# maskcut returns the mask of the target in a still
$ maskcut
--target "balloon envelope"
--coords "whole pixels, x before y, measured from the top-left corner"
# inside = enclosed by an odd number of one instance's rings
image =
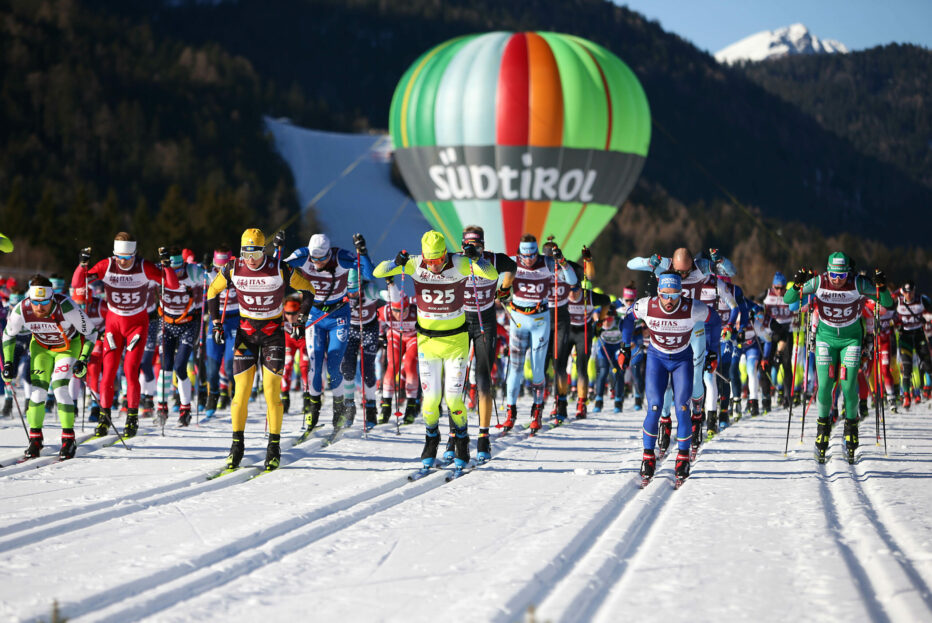
[[[444,234],[451,249],[458,247],[463,226],[473,224],[484,227],[486,248],[515,254],[521,234],[532,233],[540,240],[551,234],[569,257],[578,257],[583,245],[589,245],[611,219],[632,188],[642,168],[650,140],[650,112],[643,89],[631,70],[610,51],[579,37],[549,32],[494,32],[455,38],[426,51],[405,73],[395,90],[390,113],[390,128],[397,164],[414,199],[429,222]]]

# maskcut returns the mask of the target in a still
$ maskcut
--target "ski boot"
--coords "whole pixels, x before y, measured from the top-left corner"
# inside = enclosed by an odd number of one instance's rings
[[[621,413],[623,409],[623,400],[616,399],[615,401],[614,399],[614,404],[613,413]]]
[[[691,421],[692,425],[692,431],[690,455],[690,461],[694,461],[703,438],[702,433],[703,417],[701,412],[697,414],[693,414]]]
[[[855,452],[859,446],[858,428],[858,424],[857,420],[851,419],[846,419],[844,426],[844,437],[846,452],[846,457],[849,464],[854,464],[856,459]]]
[[[344,396],[344,411],[346,423],[345,426],[350,428],[355,421],[356,409],[355,399],[351,399],[347,400]]]
[[[602,411],[603,407],[603,399],[600,397],[596,397],[593,409],[593,413],[599,413]]]
[[[904,411],[908,411],[911,405],[912,400],[911,393],[908,391],[903,393],[902,408],[903,406]]]
[[[643,409],[643,396],[635,396],[634,412],[635,411],[639,411]]]
[[[672,428],[672,420],[670,416],[662,416],[659,421],[659,432],[657,444],[660,458],[662,458],[666,453],[670,443]]]
[[[733,420],[735,423],[741,420],[742,414],[741,398],[732,398],[732,408]]]
[[[435,461],[439,445],[440,438],[438,426],[426,428],[425,444],[421,456],[422,464],[425,469],[431,468]]]
[[[186,405],[182,405],[180,406],[178,422],[179,426],[183,427],[187,427],[190,423],[192,417],[190,404]]]
[[[135,436],[138,431],[138,409],[128,409],[127,412],[123,435],[127,438],[131,438]]]
[[[0,414],[4,417],[12,417],[12,399],[9,395],[4,399],[4,403]]]
[[[711,410],[706,413],[707,440],[711,440],[718,432],[718,417],[717,419],[718,412],[714,410]]]
[[[656,464],[656,459],[654,451],[645,449],[642,456],[642,461],[639,473],[641,478],[641,486],[642,488],[648,484],[655,474]]]
[[[62,441],[59,456],[61,460],[65,460],[73,458],[75,455],[76,447],[75,434],[73,428],[62,428]]]
[[[212,418],[216,412],[219,395],[215,393],[208,392],[205,408],[205,419]]]
[[[412,424],[416,419],[419,407],[418,400],[415,398],[407,398],[403,421],[404,424]]]
[[[516,423],[517,411],[516,405],[508,405],[506,408],[506,419],[503,425],[503,431],[507,432],[512,430]]]
[[[720,409],[718,415],[718,433],[725,429],[729,427],[731,423],[729,413],[726,402],[726,406]]]
[[[145,418],[148,417],[152,417],[154,410],[154,400],[152,396],[146,395],[142,395],[140,402],[141,412],[141,416]]]
[[[567,410],[568,404],[566,396],[562,396],[557,399],[555,406],[556,411],[555,416],[555,422],[558,426],[564,423],[568,415]]]
[[[760,415],[759,408],[759,404],[757,399],[750,399],[748,402],[748,411],[751,417],[756,417]]]
[[[280,434],[270,434],[267,449],[264,466],[265,471],[272,471],[276,469],[280,466]]]
[[[313,429],[318,425],[318,421],[322,404],[321,396],[308,396],[308,406],[305,410],[305,425],[306,429]]]
[[[867,398],[859,401],[859,405],[858,410],[859,414],[858,421],[863,421],[869,417]]]
[[[389,422],[391,417],[391,402],[383,399],[380,405],[380,418],[379,423],[384,424]]]
[[[98,423],[95,429],[95,437],[103,437],[107,435],[111,421],[111,412],[109,408],[100,408],[99,413]]]
[[[168,406],[166,402],[159,402],[157,407],[156,414],[158,421],[160,426],[164,427],[165,423],[167,422],[168,416]]]
[[[98,422],[99,420],[100,409],[99,405],[96,401],[92,401],[92,403],[89,414],[88,419],[91,422]]]
[[[576,419],[585,419],[587,416],[587,403],[585,397],[580,397],[577,401]]]
[[[777,399],[776,403],[782,408],[788,408],[788,403],[782,387],[777,391]]]
[[[238,468],[243,457],[244,453],[244,431],[234,431],[232,435],[232,443],[229,455],[227,458],[227,469],[234,469]]]
[[[221,388],[219,397],[218,406],[217,408],[221,410],[228,408],[230,405],[230,393],[228,388]]]
[[[455,436],[454,440],[455,446],[455,456],[453,460],[456,469],[461,470],[468,464],[470,459],[469,448],[470,439],[468,433],[468,428],[465,424],[464,426],[455,428]]]
[[[119,411],[122,415],[128,412],[128,400],[125,396],[122,400]],[[115,401],[116,403],[116,398]]]
[[[206,387],[202,386],[198,388],[197,400],[198,408],[199,412],[204,410],[204,405],[206,401],[208,391],[207,391]]]
[[[537,433],[541,428],[542,424],[541,422],[542,416],[543,404],[539,403],[534,403],[532,406],[531,413],[530,434],[533,435]]]
[[[375,427],[377,423],[378,413],[377,409],[373,401],[367,401],[365,408],[366,430],[370,430]]]
[[[288,413],[290,409],[290,392],[282,390],[281,395],[281,401],[283,409],[283,413]]]
[[[345,408],[344,397],[333,397],[333,403],[332,407],[333,411],[332,422],[334,429],[340,429],[346,427]]]
[[[826,454],[828,448],[831,431],[831,422],[827,419],[819,419],[817,422],[817,434],[815,444],[815,448],[816,458],[819,463],[825,463],[827,459]]]
[[[455,455],[456,443],[455,430],[451,423],[447,444],[442,460],[446,464],[453,462]]]
[[[771,397],[767,396],[762,399],[762,412],[764,415],[768,414],[771,410]]]
[[[690,474],[690,450],[679,449],[677,456],[674,470],[675,478],[675,488],[679,488]]]
[[[41,428],[30,428],[29,435],[29,444],[23,456],[30,458],[35,458],[39,456],[43,445],[43,434]]]
[[[491,459],[491,455],[490,451],[491,445],[488,429],[480,429],[479,435],[477,441],[477,460],[478,464],[483,464],[487,462]]]
[[[926,386],[922,388],[922,395],[924,400],[928,401],[932,400],[932,387]]]

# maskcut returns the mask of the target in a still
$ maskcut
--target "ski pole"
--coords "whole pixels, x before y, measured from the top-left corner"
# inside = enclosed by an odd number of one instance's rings
[[[784,456],[788,454],[788,445],[790,434],[793,406],[795,394],[795,389],[796,371],[798,359],[797,354],[799,347],[799,335],[802,329],[803,317],[802,308],[802,304],[800,304],[797,321],[798,325],[796,344],[796,352],[794,352],[792,370],[792,379],[788,412],[788,416],[786,438]]]
[[[368,440],[368,424],[365,419],[366,391],[366,372],[364,363],[363,332],[363,302],[364,296],[363,283],[361,271],[361,256],[357,248],[356,258],[357,268],[358,300],[359,332],[359,362],[362,384],[363,404],[362,408],[363,414],[363,428],[364,438]],[[352,399],[355,401],[355,395]]]
[[[811,339],[810,331],[811,313],[808,311],[803,315],[806,323],[804,333],[805,342],[804,357],[805,355],[803,382],[803,395],[805,395],[805,391],[808,386],[809,356],[810,339]],[[803,443],[806,417],[809,406],[813,400],[809,400],[803,410],[800,439],[800,443]]]
[[[166,358],[164,322],[164,303],[165,275],[163,271],[161,275],[160,288],[160,298],[159,302],[160,312],[160,344],[159,349],[160,365],[159,375],[160,374],[161,395],[167,410],[167,398],[165,386],[165,370]],[[161,435],[165,436],[164,431],[167,418],[167,411],[164,416],[160,415]],[[164,265],[161,270],[164,271]]]
[[[305,327],[308,328],[312,327],[335,311],[336,311],[343,306],[341,305],[349,301],[348,296],[344,296],[340,301],[340,304],[335,306],[327,312],[322,315],[315,320]]]
[[[29,439],[29,431],[18,400],[16,396],[14,387],[15,379],[14,381],[7,384],[7,387],[13,399],[13,401],[16,406],[18,412],[28,441]]]
[[[495,397],[495,393],[492,389],[491,376],[491,372],[492,368],[491,363],[488,359],[488,337],[484,330],[484,323],[482,319],[482,314],[479,308],[479,300],[474,269],[474,262],[470,259],[470,271],[471,275],[475,301],[480,330],[480,335],[483,340],[483,347],[482,352],[485,358],[485,362],[489,375],[489,390],[491,397],[497,425],[500,423]],[[468,370],[466,380],[468,381]]]

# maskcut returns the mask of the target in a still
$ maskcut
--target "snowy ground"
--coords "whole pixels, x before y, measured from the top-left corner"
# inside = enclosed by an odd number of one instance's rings
[[[627,614],[708,622],[738,617],[769,621],[811,619],[921,621],[932,617],[932,410],[926,405],[887,418],[889,456],[874,441],[874,421],[863,424],[859,464],[851,468],[842,458],[839,429],[833,437],[831,462],[819,469],[811,455],[815,419],[810,413],[804,445],[799,445],[800,421],[794,417],[789,456],[783,456],[787,419],[785,411],[741,421],[703,447],[688,483],[674,493],[671,457],[663,463],[654,482],[641,492],[634,484],[640,457],[640,412],[601,413],[529,439],[524,431],[493,441],[493,462],[449,484],[440,473],[410,484],[406,477],[417,465],[424,427],[382,425],[363,440],[358,425],[332,446],[321,448],[321,436],[284,452],[282,469],[252,480],[249,469],[207,482],[205,474],[221,467],[229,446],[229,417],[188,429],[151,430],[123,447],[80,446],[76,460],[37,467],[29,464],[0,468],[0,621],[32,621],[49,617],[54,599],[71,621],[253,621],[257,620],[430,621],[465,617],[477,621],[617,621]],[[262,461],[265,446],[261,402],[251,405],[245,464]],[[16,416],[0,421],[0,463],[23,450],[25,435]],[[57,417],[47,416],[46,438],[57,451]],[[286,415],[285,439],[298,434],[302,417]]]

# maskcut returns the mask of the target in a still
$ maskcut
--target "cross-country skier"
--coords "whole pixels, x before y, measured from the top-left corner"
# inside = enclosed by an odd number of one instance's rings
[[[467,279],[472,273],[489,280],[497,280],[498,273],[488,260],[484,259],[477,248],[469,243],[463,247],[464,254],[448,253],[443,235],[436,231],[428,231],[422,236],[422,255],[409,256],[405,251],[399,252],[395,259],[383,261],[374,271],[374,276],[381,278],[402,274],[413,276],[418,316],[417,320],[419,364],[418,369],[423,395],[422,411],[426,428],[425,445],[421,456],[424,469],[430,469],[435,461],[440,439],[439,426],[441,387],[455,427],[455,466],[461,470],[469,460],[469,442],[466,411],[463,399],[463,387],[469,347],[469,340],[463,307]]]
[[[595,328],[594,316],[611,304],[611,298],[606,294],[599,292],[595,292],[590,288],[583,289],[577,284],[570,289],[568,308],[570,315],[570,346],[575,349],[575,361],[577,392],[577,398],[576,419],[583,419],[587,417],[587,408],[589,388],[589,373],[588,368]],[[627,312],[618,312],[623,317]]]
[[[290,408],[290,395],[294,364],[296,357],[300,357],[299,372],[301,382],[298,387],[303,388],[308,379],[308,367],[303,322],[299,321],[301,302],[297,299],[289,296],[284,303],[283,310],[284,318],[285,350],[284,371],[281,384],[281,397],[284,413],[288,413]],[[309,394],[305,393],[309,399]]]
[[[205,361],[208,395],[205,407],[205,415],[208,419],[213,416],[218,408],[225,408],[225,404],[221,403],[222,395],[220,373],[222,363],[226,376],[232,385],[232,374],[236,336],[239,325],[239,304],[236,297],[237,291],[234,287],[223,290],[218,302],[223,320],[223,341],[219,343],[215,338],[218,334],[211,318],[207,333],[205,348]],[[212,282],[221,271],[225,268],[232,258],[232,250],[224,244],[215,248],[212,261],[212,267],[207,276],[208,283]],[[227,392],[232,393],[232,387]]]
[[[9,385],[16,375],[13,362],[17,336],[23,328],[33,334],[30,345],[31,391],[26,408],[29,425],[29,445],[25,453],[27,457],[38,457],[43,445],[42,429],[45,416],[45,403],[49,389],[55,394],[59,419],[62,427],[62,443],[59,454],[62,459],[72,458],[75,453],[74,421],[76,408],[68,387],[72,377],[82,378],[87,371],[87,362],[99,332],[81,309],[66,295],[53,293],[51,280],[37,274],[31,281],[29,296],[12,309],[3,333],[3,379]]]
[[[405,401],[404,424],[414,423],[418,410],[418,396],[419,384],[418,371],[417,326],[418,310],[416,301],[405,297],[403,292],[390,277],[387,292],[389,304],[382,307],[378,314],[380,322],[380,336],[386,356],[386,363],[382,377],[381,422],[386,423],[390,420],[392,399],[404,389]]]
[[[134,436],[138,428],[138,410],[140,399],[139,371],[149,328],[149,320],[146,308],[149,284],[153,283],[159,286],[164,282],[167,288],[178,288],[176,273],[168,268],[170,261],[168,250],[161,247],[159,251],[161,267],[137,256],[136,243],[128,232],[119,232],[115,238],[112,256],[88,268],[91,250],[87,248],[81,251],[80,262],[72,277],[72,288],[83,288],[86,282],[99,279],[104,283],[108,310],[103,337],[104,341],[103,366],[100,400],[101,409],[96,432],[97,436],[105,436],[111,423],[111,409],[113,405],[114,383],[122,358],[123,370],[127,385],[127,412],[124,433],[128,437]]]
[[[379,345],[379,328],[378,311],[384,303],[379,297],[378,290],[372,281],[364,280],[360,285],[358,271],[354,268],[349,271],[347,291],[351,307],[351,320],[347,345],[342,364],[344,383],[344,398],[347,411],[347,423],[352,424],[356,409],[355,400],[355,380],[359,369],[362,383],[363,405],[366,428],[371,428],[377,423],[376,396],[376,375],[375,366]],[[362,354],[363,360],[359,366],[360,340],[362,344]]]
[[[792,332],[794,321],[794,313],[783,299],[786,292],[787,280],[782,272],[776,271],[773,277],[772,283],[763,300],[767,323],[772,329],[772,346],[769,357],[764,358],[765,372],[771,372],[762,378],[766,394],[764,408],[765,412],[770,410],[772,390],[781,371],[783,375],[782,389],[779,395],[779,406],[786,408],[789,404],[793,372],[791,362],[792,340]]]
[[[227,462],[227,469],[237,469],[244,453],[244,435],[248,404],[253,381],[260,360],[263,367],[263,392],[266,400],[269,437],[265,462],[265,470],[274,470],[280,465],[280,438],[283,416],[280,394],[281,376],[284,371],[284,331],[282,319],[286,285],[314,294],[314,287],[300,274],[281,262],[265,254],[266,238],[260,230],[254,228],[245,230],[241,238],[240,258],[225,265],[211,282],[208,291],[208,304],[213,323],[214,340],[222,345],[225,338],[220,296],[224,289],[235,288],[240,309],[240,324],[237,332],[232,374],[235,382],[235,391],[231,407],[233,440]],[[280,231],[272,242],[279,248],[284,242],[284,233]]]
[[[353,236],[356,253],[337,247],[332,247],[329,237],[325,234],[320,233],[312,235],[307,246],[297,249],[284,262],[297,271],[314,286],[314,295],[305,297],[301,310],[306,320],[306,343],[309,367],[310,412],[307,416],[307,426],[316,427],[322,405],[323,383],[323,362],[326,355],[328,377],[333,398],[333,427],[341,427],[345,424],[342,361],[347,344],[351,311],[348,305],[347,289],[348,271],[356,266],[358,257],[363,279],[372,279],[372,264],[368,256],[364,237],[358,233]]]
[[[925,375],[932,373],[932,363],[929,346],[923,328],[923,313],[932,312],[932,302],[926,295],[917,293],[915,283],[911,280],[906,280],[901,287],[895,301],[896,323],[898,330],[898,344],[901,366],[902,390],[902,404],[905,410],[909,408],[912,400],[913,372],[913,355],[918,356],[920,373],[923,377],[924,390],[927,395],[932,390],[925,379]]]
[[[893,300],[886,287],[884,272],[877,270],[874,285],[867,279],[852,273],[849,257],[840,251],[829,256],[825,272],[810,279],[808,273],[802,269],[796,273],[793,286],[784,297],[785,303],[792,304],[800,300],[800,296],[813,294],[819,311],[815,336],[816,359],[818,417],[815,449],[818,462],[825,462],[831,430],[830,412],[833,402],[833,393],[837,383],[844,398],[846,413],[844,434],[848,461],[853,463],[858,445],[858,390],[857,379],[863,334],[860,311],[863,297],[876,300],[885,307],[893,307]]]

